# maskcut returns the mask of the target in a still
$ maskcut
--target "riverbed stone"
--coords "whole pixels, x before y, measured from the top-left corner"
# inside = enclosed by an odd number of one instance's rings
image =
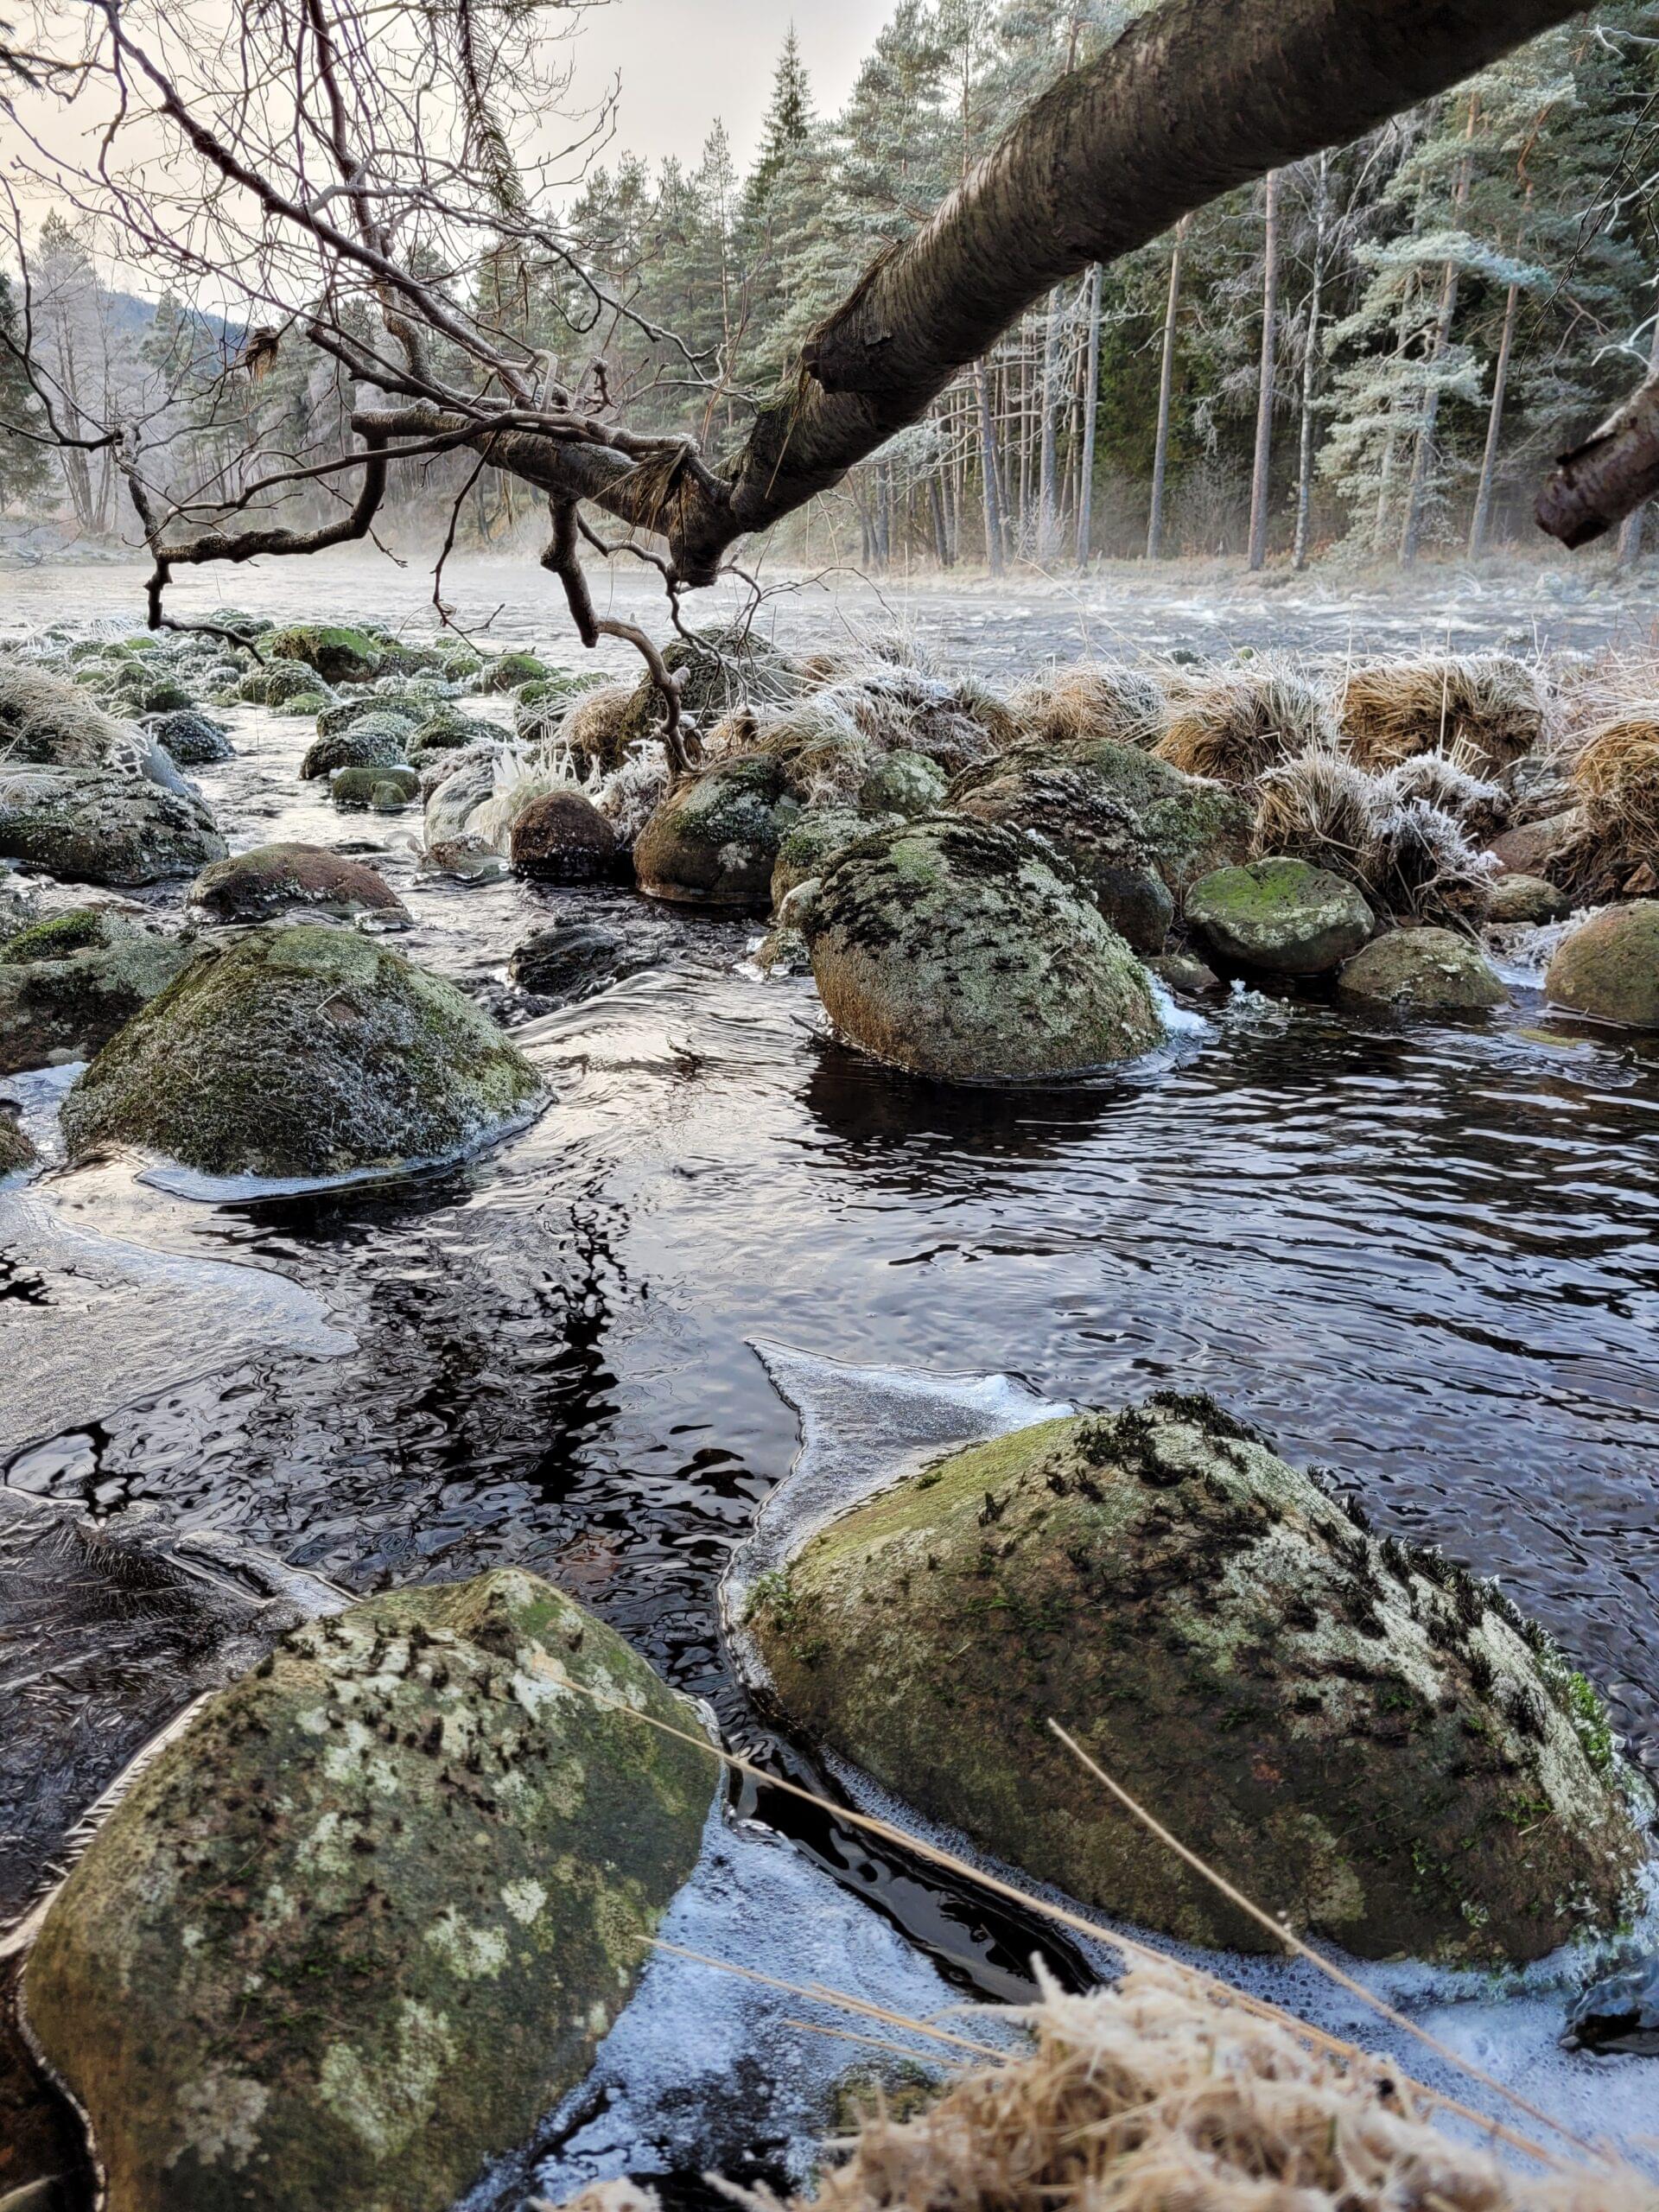
[[[0,858],[10,858],[60,878],[111,886],[134,887],[194,874],[226,850],[210,809],[198,792],[181,780],[175,790],[143,773],[109,769],[10,768],[0,762]]]
[[[1570,2009],[1563,2040],[1569,2048],[1659,2057],[1659,1953],[1655,1953],[1619,1972],[1602,1979],[1584,1993]]]
[[[296,661],[281,660],[266,663],[251,670],[236,683],[235,696],[241,702],[276,709],[300,700],[317,700],[317,711],[331,704],[331,697],[312,669]]]
[[[315,780],[345,767],[380,767],[406,766],[414,726],[406,716],[385,712],[364,715],[345,728],[315,737],[306,751],[299,769],[302,780]]]
[[[1116,1805],[1048,1732],[1051,1717],[1188,1846],[1273,1914],[1368,1958],[1403,1955],[1463,1961],[1532,1959],[1625,1910],[1645,1851],[1619,1784],[1605,1709],[1594,1691],[1495,1594],[1440,1557],[1371,1539],[1317,1483],[1207,1400],[1161,1393],[1139,1407],[1050,1421],[935,1463],[831,1523],[756,1591],[749,1624],[789,1719],[927,1814],[1082,1901],[1189,1942],[1269,1950],[1274,1942]]]
[[[219,923],[261,922],[287,912],[308,909],[343,916],[367,913],[381,920],[407,924],[408,912],[378,873],[365,862],[321,848],[298,842],[279,842],[259,847],[216,863],[202,872],[191,887],[188,899]]]
[[[565,1004],[583,999],[620,980],[655,964],[655,950],[634,941],[617,929],[599,922],[568,921],[535,931],[515,948],[509,960],[509,975],[523,989]]]
[[[513,820],[510,836],[510,861],[514,871],[537,880],[568,885],[601,880],[615,874],[620,858],[615,830],[583,792],[573,786],[544,792],[531,800]]]
[[[866,1052],[912,1071],[948,1080],[1038,1079],[1135,1056],[1162,1041],[1163,1029],[1145,972],[1080,884],[1050,868],[1028,840],[999,826],[943,814],[879,832],[853,845],[829,864],[801,924],[824,1008],[846,1038]]]
[[[1158,956],[1146,961],[1147,969],[1173,992],[1182,996],[1205,996],[1222,989],[1221,979],[1205,962],[1191,952],[1179,951]]]
[[[1578,808],[1570,808],[1505,831],[1493,838],[1489,848],[1506,873],[1537,876],[1553,881],[1554,871],[1573,852],[1580,839],[1584,817]]]
[[[92,1058],[141,1008],[184,970],[194,951],[193,944],[150,929],[110,908],[79,909],[36,924],[0,948],[0,1074]]]
[[[0,1179],[23,1172],[36,1163],[36,1154],[33,1144],[3,1102],[0,1102]]]
[[[1164,944],[1173,914],[1173,899],[1130,808],[1107,788],[1103,779],[1084,767],[1024,760],[979,782],[957,801],[959,810],[975,819],[999,823],[1025,835],[1078,874],[1107,920],[1137,953],[1158,953]]]
[[[853,808],[826,806],[810,808],[799,817],[781,840],[771,879],[771,893],[774,913],[797,886],[821,876],[830,861],[859,840],[880,830],[896,827],[907,817],[898,810],[873,817]]]
[[[1128,810],[1166,883],[1179,903],[1193,881],[1221,867],[1243,861],[1251,852],[1255,817],[1249,801],[1219,783],[1190,775],[1140,747],[1109,740],[1084,738],[1058,747],[1036,747],[1032,756],[1045,762],[1064,760],[1098,779],[1107,792]]]
[[[1460,1011],[1488,1010],[1509,1003],[1509,992],[1477,946],[1461,933],[1437,926],[1392,930],[1376,938],[1340,969],[1338,987],[1345,995],[1403,1009]]]
[[[175,762],[185,768],[219,764],[234,757],[234,748],[224,724],[193,707],[149,715],[143,724],[149,735],[163,747]]]
[[[524,650],[509,650],[485,662],[475,680],[478,692],[486,695],[509,692],[527,683],[547,679],[553,672],[537,655]]]
[[[134,2212],[442,2212],[582,2077],[647,1961],[651,1934],[697,1858],[716,1770],[706,1753],[635,1716],[696,1735],[696,1716],[609,1627],[532,1574],[503,1568],[465,1583],[393,1592],[289,1632],[251,1673],[212,1699],[111,1815],[52,1906],[26,1970],[23,1999],[32,2034],[88,2113],[113,2209]]]
[[[383,641],[360,628],[341,625],[302,625],[283,629],[269,638],[264,650],[275,659],[297,662],[315,671],[327,684],[371,681],[387,671],[396,656]]]
[[[1558,947],[1547,972],[1545,992],[1549,1001],[1573,1012],[1640,1030],[1659,1030],[1659,899],[1641,899],[1604,910],[1570,933]]]
[[[372,808],[381,810],[396,810],[413,804],[420,795],[420,776],[412,766],[351,766],[339,770],[329,781],[330,803],[343,811]]]
[[[770,899],[772,873],[782,840],[800,816],[801,807],[787,789],[784,763],[770,754],[733,757],[683,780],[670,792],[649,819],[634,845],[634,865],[639,888],[652,896],[675,902],[742,912],[764,908]]]
[[[1196,882],[1186,895],[1185,910],[1189,925],[1211,953],[1230,966],[1271,975],[1299,976],[1326,974],[1357,952],[1373,933],[1374,916],[1362,894],[1347,880],[1300,859],[1272,858],[1214,872]]]
[[[1572,910],[1570,899],[1545,879],[1519,872],[1499,874],[1490,882],[1486,921],[1494,925],[1544,925],[1565,919]]]
[[[303,923],[257,930],[209,947],[104,1049],[67,1096],[60,1119],[73,1157],[124,1145],[148,1148],[212,1175],[318,1175],[416,1164],[450,1156],[496,1133],[533,1105],[543,1088],[534,1068],[462,993],[357,930]]]

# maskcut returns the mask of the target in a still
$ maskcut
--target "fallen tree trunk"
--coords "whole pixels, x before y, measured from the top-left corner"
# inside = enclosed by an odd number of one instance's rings
[[[1659,491],[1659,375],[1650,377],[1582,444],[1560,458],[1540,493],[1535,515],[1541,529],[1573,549],[1604,535]]]

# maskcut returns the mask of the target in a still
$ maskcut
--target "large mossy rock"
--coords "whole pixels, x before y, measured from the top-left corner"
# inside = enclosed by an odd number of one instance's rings
[[[1563,940],[1550,963],[1546,978],[1546,995],[1554,1004],[1591,1017],[1643,1030],[1659,1030],[1659,900],[1647,899],[1612,907],[1593,917]]]
[[[1137,952],[1160,952],[1173,915],[1173,899],[1131,809],[1089,769],[1065,764],[1042,764],[1027,758],[981,780],[957,802],[963,814],[1022,832],[1070,865],[1087,885],[1105,918]]]
[[[258,922],[296,909],[346,916],[366,913],[387,923],[407,924],[408,912],[379,874],[369,864],[320,847],[286,842],[256,848],[217,862],[202,872],[190,887],[189,900],[220,923]]]
[[[299,772],[302,780],[314,780],[348,767],[385,767],[407,764],[415,725],[407,716],[390,712],[374,712],[354,719],[349,725],[315,737],[302,757]]]
[[[1346,880],[1299,859],[1275,858],[1216,871],[1192,885],[1186,899],[1187,923],[1215,956],[1229,965],[1268,975],[1300,976],[1326,974],[1358,952],[1373,933],[1374,916],[1362,894]]]
[[[499,1130],[540,1096],[541,1081],[530,1064],[461,991],[358,931],[321,923],[264,929],[208,949],[102,1052],[67,1096],[60,1120],[73,1157],[119,1145],[149,1148],[208,1174],[316,1175],[442,1160]]]
[[[130,887],[194,874],[226,850],[208,806],[188,785],[172,789],[143,773],[97,769],[10,769],[0,760],[0,855],[73,880]]]
[[[1509,1003],[1509,993],[1477,945],[1454,930],[1429,926],[1391,931],[1372,941],[1341,968],[1338,980],[1340,990],[1348,996],[1402,1009],[1482,1012]]]
[[[801,813],[799,804],[788,791],[784,763],[770,754],[733,757],[686,779],[671,791],[646,823],[634,845],[635,872],[639,889],[660,899],[741,912],[763,909],[770,900],[772,873],[781,842]]]
[[[195,948],[106,909],[84,909],[41,922],[0,946],[0,1075],[91,1057],[189,964]]]
[[[385,643],[363,630],[347,626],[308,625],[286,628],[270,638],[266,649],[275,659],[297,661],[321,676],[327,684],[369,681],[385,672],[397,656]]]
[[[796,887],[821,876],[829,863],[851,845],[880,830],[897,827],[907,816],[898,810],[873,816],[845,806],[810,807],[800,816],[782,838],[771,878],[771,894],[774,912]]]
[[[1193,881],[1218,868],[1243,861],[1249,855],[1254,834],[1254,810],[1239,794],[1219,784],[1190,775],[1137,747],[1098,738],[1079,739],[1058,748],[1043,747],[1032,755],[1023,746],[1010,759],[1030,757],[1084,769],[1129,811],[1168,888],[1179,902]]]
[[[582,2076],[636,1980],[660,1916],[696,1863],[715,1772],[709,1758],[632,1717],[637,1711],[690,1732],[696,1716],[610,1629],[531,1574],[503,1569],[461,1585],[396,1592],[291,1632],[254,1672],[213,1698],[142,1777],[105,1825],[53,1905],[28,1965],[23,2000],[32,2033],[88,2114],[116,2212],[442,2212]],[[574,1681],[633,1711],[619,1712],[567,1687]]]
[[[531,799],[513,821],[510,834],[510,860],[513,871],[535,880],[563,886],[602,880],[616,874],[619,860],[618,841],[613,828],[582,790],[569,785],[545,792]]]
[[[1572,910],[1569,898],[1545,879],[1521,873],[1508,873],[1494,878],[1491,882],[1485,918],[1491,926],[1545,925],[1566,919]]]
[[[1261,1949],[1263,1934],[1113,1802],[1048,1732],[1057,1719],[1138,1802],[1262,1906],[1363,1955],[1530,1960],[1624,1910],[1644,1850],[1617,1784],[1605,1716],[1593,1691],[1487,1590],[1439,1558],[1370,1540],[1319,1486],[1207,1402],[1166,1395],[1131,1410],[1056,1420],[963,1452],[900,1483],[828,1527],[757,1592],[749,1623],[789,1717],[929,1815],[956,1823],[1007,1860],[1092,1904],[1186,1941]]]
[[[802,923],[820,996],[837,1028],[861,1049],[914,1072],[950,1080],[1039,1079],[1136,1056],[1162,1041],[1163,1029],[1145,972],[1080,885],[1055,873],[1028,841],[1004,828],[938,815],[875,833],[849,847],[829,864]]]

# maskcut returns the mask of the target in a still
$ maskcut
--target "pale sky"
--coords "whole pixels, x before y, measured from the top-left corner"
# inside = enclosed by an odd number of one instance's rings
[[[613,0],[588,15],[580,35],[578,70],[572,96],[580,100],[600,96],[613,73],[623,82],[616,143],[655,162],[667,154],[694,163],[711,122],[717,115],[726,123],[740,170],[747,166],[756,147],[779,46],[793,21],[820,114],[841,106],[873,38],[893,9],[893,0]]]

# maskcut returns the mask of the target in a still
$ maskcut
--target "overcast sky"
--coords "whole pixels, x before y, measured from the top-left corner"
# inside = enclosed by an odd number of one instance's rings
[[[694,162],[713,118],[724,119],[740,168],[747,166],[756,147],[779,49],[792,20],[812,83],[815,104],[821,113],[839,107],[874,34],[892,10],[893,0],[613,0],[587,15],[580,36],[578,73],[573,92],[577,98],[596,99],[614,73],[623,83],[616,143],[653,161],[671,153]]]

